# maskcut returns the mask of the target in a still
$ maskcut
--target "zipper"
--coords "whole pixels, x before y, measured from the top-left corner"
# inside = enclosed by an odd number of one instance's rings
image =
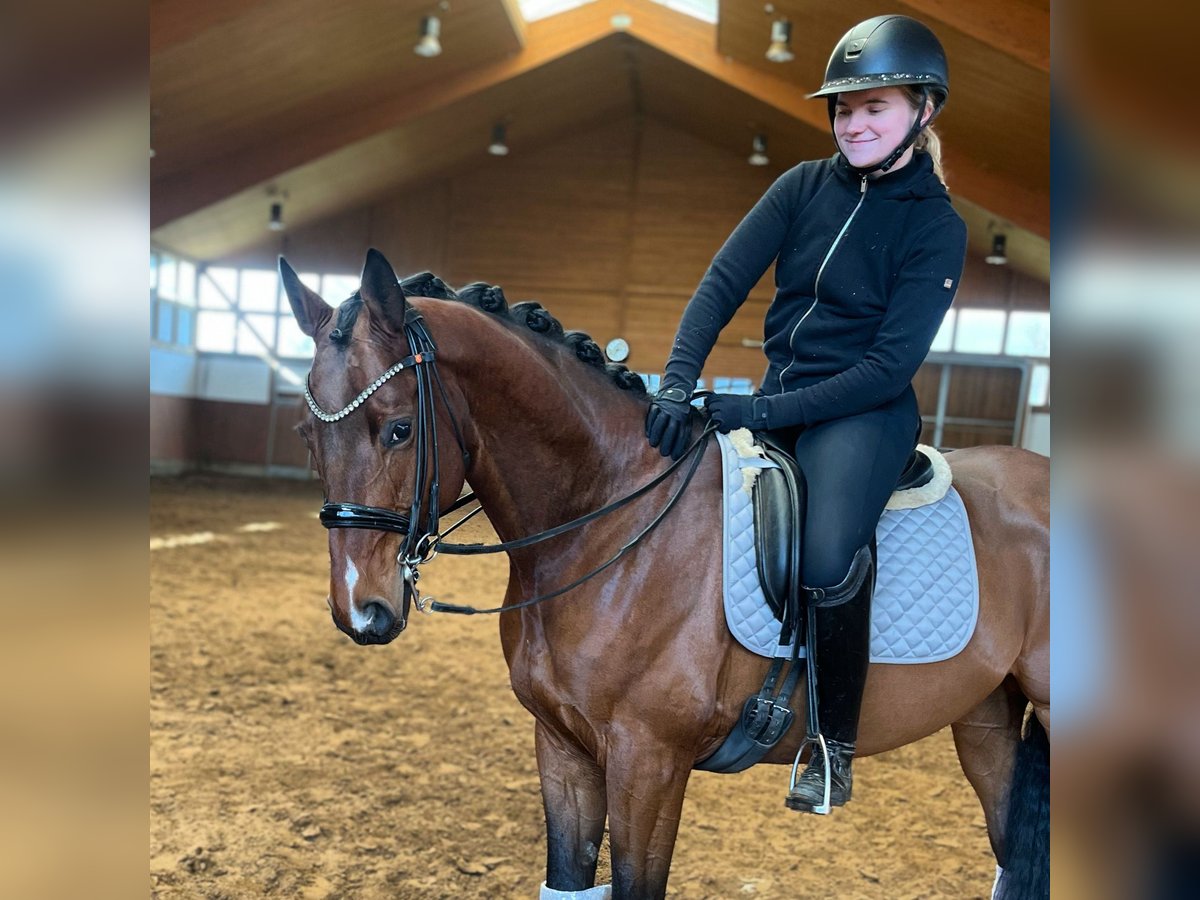
[[[859,200],[830,246],[818,270],[814,284],[814,301],[793,328],[789,336],[788,343],[789,348],[792,352],[792,359],[779,376],[779,383],[780,391],[784,392],[784,378],[787,372],[796,361],[795,351],[793,342],[796,332],[819,303],[819,286],[824,269],[856,216],[865,199],[868,179],[864,174],[861,179]]]

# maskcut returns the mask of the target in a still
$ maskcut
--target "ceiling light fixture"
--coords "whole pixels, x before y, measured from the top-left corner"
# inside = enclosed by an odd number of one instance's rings
[[[432,58],[441,54],[442,48],[439,40],[440,30],[440,21],[437,16],[427,15],[422,18],[420,29],[420,38],[414,49],[414,53],[425,58]]]
[[[1008,263],[1008,258],[1006,252],[1006,235],[1002,233],[997,233],[993,237],[991,254],[985,257],[985,262],[992,265],[1004,265]]]
[[[769,158],[766,153],[767,147],[766,139],[765,135],[760,134],[756,134],[753,139],[752,146],[752,153],[748,159],[749,164],[753,166],[765,166],[769,164]]]
[[[791,23],[786,19],[778,19],[772,22],[770,44],[765,55],[769,61],[780,63],[790,62],[795,58],[790,46],[791,30]]]
[[[488,147],[488,153],[495,156],[505,156],[509,154],[509,148],[506,142],[506,126],[498,123],[493,127],[491,137],[491,142]]]
[[[270,209],[270,213],[267,228],[272,231],[283,231],[285,228],[282,211],[283,207],[281,202],[272,202]]]

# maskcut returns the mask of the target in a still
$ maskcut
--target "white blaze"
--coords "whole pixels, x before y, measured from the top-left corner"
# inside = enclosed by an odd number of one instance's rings
[[[347,554],[344,578],[348,594],[348,605],[352,628],[360,632],[371,622],[372,618],[364,615],[360,612],[355,602],[354,591],[359,578],[359,573],[351,558]]]

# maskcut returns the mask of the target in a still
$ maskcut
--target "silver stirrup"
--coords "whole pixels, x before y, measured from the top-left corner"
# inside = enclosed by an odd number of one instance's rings
[[[818,746],[824,758],[824,779],[823,802],[819,805],[813,807],[811,812],[821,815],[828,815],[831,810],[830,802],[831,792],[831,769],[829,752],[823,734],[818,733],[815,738],[805,737],[798,749],[791,771],[789,789],[789,793],[795,789],[799,764],[803,751],[810,743],[815,745],[814,753]]]

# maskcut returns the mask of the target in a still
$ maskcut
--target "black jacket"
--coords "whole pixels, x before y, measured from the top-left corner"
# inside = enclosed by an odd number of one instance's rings
[[[899,396],[908,386],[927,353],[958,286],[966,251],[966,231],[926,153],[918,152],[904,168],[864,181],[840,157],[803,163],[783,174],[745,217],[715,257],[685,311],[663,379],[664,385],[693,388],[717,337],[773,260],[777,260],[775,273],[776,293],[764,323],[764,351],[770,363],[754,404],[755,427],[772,428],[815,423],[876,408]]]

